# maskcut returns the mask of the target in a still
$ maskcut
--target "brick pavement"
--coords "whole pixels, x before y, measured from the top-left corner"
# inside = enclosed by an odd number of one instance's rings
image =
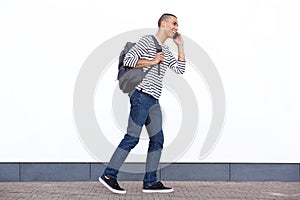
[[[245,199],[264,199],[268,200],[275,199],[300,200],[300,182],[204,182],[182,181],[164,181],[165,185],[174,187],[175,192],[168,194],[144,194],[141,190],[142,183],[134,181],[126,182],[119,182],[121,186],[127,190],[127,194],[123,195],[113,194],[98,182],[93,182],[88,182],[4,182],[0,183],[0,199],[2,200],[47,199],[53,200],[60,199],[80,199],[84,200],[103,199],[116,199],[120,200],[125,199],[139,199],[152,200],[161,199],[165,200],[172,199],[218,199],[222,200]]]

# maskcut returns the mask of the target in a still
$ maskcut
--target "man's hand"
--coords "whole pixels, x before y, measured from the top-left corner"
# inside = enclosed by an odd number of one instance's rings
[[[164,53],[163,52],[159,52],[159,54],[158,52],[153,60],[154,64],[154,65],[159,63],[163,62],[164,58]]]
[[[178,35],[174,40],[173,38],[174,43],[178,46],[183,46],[184,44],[183,39],[181,35],[181,34],[178,33]]]

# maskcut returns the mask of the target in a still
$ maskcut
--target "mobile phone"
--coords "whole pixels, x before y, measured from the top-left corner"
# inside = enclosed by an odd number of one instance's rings
[[[174,39],[176,39],[179,34],[178,32],[175,32],[173,38]]]

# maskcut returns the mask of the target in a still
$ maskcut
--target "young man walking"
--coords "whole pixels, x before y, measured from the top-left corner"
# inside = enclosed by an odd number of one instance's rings
[[[149,144],[146,162],[146,170],[143,182],[143,192],[148,193],[166,193],[173,192],[173,188],[165,187],[157,178],[157,171],[163,147],[164,139],[162,128],[162,115],[159,100],[163,86],[163,78],[168,68],[179,74],[185,73],[185,60],[183,40],[180,34],[177,33],[178,29],[178,24],[177,17],[172,14],[163,14],[158,21],[158,30],[155,36],[149,35],[143,36],[137,43],[125,56],[124,61],[124,65],[130,67],[143,67],[144,71],[150,70],[140,84],[135,87],[135,90],[130,93],[130,114],[128,122],[127,132],[112,156],[109,163],[101,177],[99,177],[99,181],[112,192],[124,195],[127,191],[120,187],[117,181],[117,175],[122,164],[123,164],[129,153],[138,143],[143,126],[145,125],[149,136]],[[168,47],[164,43],[168,38],[172,38],[178,49],[178,60],[174,57]],[[163,51],[157,53],[157,47],[154,40],[157,40]]]

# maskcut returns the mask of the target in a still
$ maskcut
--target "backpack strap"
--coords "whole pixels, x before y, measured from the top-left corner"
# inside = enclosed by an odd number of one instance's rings
[[[155,44],[156,49],[157,53],[162,52],[162,49],[161,44],[160,46],[155,36],[153,35],[151,35],[152,38]],[[158,75],[160,75],[160,63],[158,63]]]

